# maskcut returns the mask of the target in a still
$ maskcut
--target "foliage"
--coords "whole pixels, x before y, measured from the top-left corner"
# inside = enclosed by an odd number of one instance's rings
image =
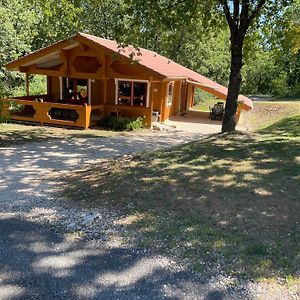
[[[29,84],[30,90],[30,94],[33,95],[43,95],[47,94],[47,83],[46,76],[42,75],[31,75],[29,76],[29,80],[30,86]],[[12,96],[22,96],[24,95],[25,87],[24,85],[21,85],[13,89],[12,94]]]
[[[135,130],[140,129],[144,126],[144,118],[140,117],[135,118],[117,117],[115,115],[111,115],[111,116],[104,120],[104,125],[116,131],[131,131]]]
[[[142,117],[138,117],[134,119],[133,119],[129,122],[128,123],[126,127],[126,129],[132,131],[140,129],[144,127],[144,118]]]
[[[12,88],[21,84],[24,78],[18,73],[13,73],[7,72],[3,66],[7,62],[15,59],[19,56],[26,54],[32,50],[31,46],[34,38],[37,34],[35,13],[26,0],[12,0],[10,1],[2,0],[0,7],[0,17],[1,21],[0,28],[0,36],[1,34],[0,44],[0,94],[5,95],[9,95]]]
[[[218,102],[223,101],[219,99],[218,99],[212,95],[204,91],[199,88],[198,87],[195,91],[194,104],[193,109],[199,110],[202,111],[210,111],[210,107],[211,107]]]
[[[230,64],[230,34],[221,11],[219,1],[214,0],[208,1],[175,1],[167,0],[155,1],[129,0],[86,1],[80,0],[47,1],[37,0],[0,0],[0,31],[1,35],[0,48],[0,95],[20,94],[24,86],[24,76],[17,72],[8,72],[2,67],[5,63],[18,57],[62,39],[79,31],[83,31],[106,38],[115,39],[121,43],[132,44],[158,52],[224,85],[228,85]],[[284,6],[282,1],[276,2],[277,8],[273,6],[274,0],[262,11],[263,15],[249,30],[245,40],[244,51],[244,64],[242,92],[253,94],[273,94],[289,96],[299,96],[299,28],[299,0],[295,0],[292,5]],[[31,82],[32,91],[40,89],[40,81]]]
[[[62,0],[58,1],[54,0],[28,0],[31,6],[35,13],[36,22],[36,26],[38,33],[33,41],[33,45],[32,46],[34,50],[44,47],[52,43],[56,42],[74,34],[82,29],[81,23],[83,16],[83,10],[78,0]]]
[[[127,11],[129,6],[125,4],[125,1],[115,0],[98,1],[90,0],[87,1],[82,1],[82,7],[83,7],[81,23],[83,28],[90,33],[104,38],[118,40],[125,42],[125,38],[130,32],[129,21],[128,23],[129,16]]]
[[[9,114],[8,116],[4,109],[4,103],[2,99],[0,99],[0,125],[1,123],[5,123],[10,120]]]

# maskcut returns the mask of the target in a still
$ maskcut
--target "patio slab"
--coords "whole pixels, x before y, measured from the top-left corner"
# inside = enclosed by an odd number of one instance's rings
[[[190,111],[174,117],[169,120],[165,122],[165,124],[174,128],[174,126],[177,130],[190,133],[209,134],[220,133],[221,129],[222,121],[220,120],[209,120],[209,113],[200,111],[190,110]]]

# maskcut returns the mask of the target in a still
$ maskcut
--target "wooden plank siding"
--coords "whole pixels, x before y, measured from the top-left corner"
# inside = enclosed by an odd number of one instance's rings
[[[176,77],[174,84],[172,104],[168,104],[168,84],[171,79],[143,65],[132,62],[129,58],[123,56],[118,53],[100,45],[92,40],[88,40],[79,34],[76,38],[76,43],[71,39],[68,41],[58,43],[48,48],[37,51],[37,55],[25,57],[24,61],[26,65],[19,65],[17,61],[11,63],[6,66],[11,69],[15,68],[27,74],[42,74],[47,76],[48,95],[47,100],[42,103],[33,101],[30,103],[36,111],[35,115],[32,119],[37,122],[64,125],[65,121],[52,120],[47,116],[47,112],[52,107],[62,108],[70,107],[76,111],[80,116],[79,120],[74,126],[85,128],[93,125],[90,119],[92,110],[96,107],[102,111],[102,116],[106,117],[113,113],[118,113],[118,115],[125,117],[145,117],[145,126],[151,127],[152,111],[160,111],[160,121],[163,122],[172,117],[189,109],[193,105],[194,89],[194,85],[185,80],[181,77]],[[144,106],[142,107],[126,105],[116,105],[116,79],[141,80],[147,81],[150,86],[148,107]],[[60,96],[60,77],[66,78],[83,79],[91,79],[91,106],[87,105],[83,106],[56,103]],[[52,54],[56,56],[52,61],[48,61]],[[12,116],[16,119],[20,120],[24,117]],[[153,52],[153,60],[158,55]],[[16,99],[16,101],[22,101],[22,99]]]
[[[47,92],[48,92],[49,96],[53,99],[59,99],[60,97],[60,87],[59,78],[57,77],[52,76],[48,76],[49,84],[49,88]]]
[[[182,111],[186,111],[186,106],[184,109],[185,103],[190,100],[186,100],[192,95],[187,95],[183,93],[184,91],[182,90],[184,85],[183,81],[178,80],[174,82],[173,93],[173,97],[171,105],[167,104],[168,84],[170,82],[163,82],[162,85],[162,91],[161,96],[162,94],[161,106],[160,111],[162,112],[161,117],[161,121],[163,122],[172,117],[179,114]]]
[[[19,69],[27,74],[42,74],[47,75],[48,99],[53,105],[60,97],[60,77],[83,79],[92,79],[91,88],[91,107],[102,105],[103,117],[107,117],[112,113],[118,112],[120,116],[129,117],[145,117],[145,126],[151,127],[152,111],[160,111],[160,121],[162,122],[179,113],[182,108],[182,80],[175,81],[174,85],[173,100],[171,105],[167,104],[168,81],[162,81],[162,77],[153,72],[149,69],[131,62],[127,59],[120,57],[111,51],[102,48],[92,49],[93,43],[79,43],[77,46],[69,50],[59,50],[61,60],[61,64],[50,68],[40,67],[35,64],[24,67],[19,67]],[[116,105],[116,89],[115,78],[125,78],[129,80],[147,80],[150,85],[149,107],[140,107],[120,105]],[[37,112],[34,117],[34,121],[41,123],[64,125],[66,121],[50,120],[46,113],[50,106],[45,103],[33,103],[33,107]],[[89,120],[89,117],[83,118],[84,112],[76,106],[76,110],[80,115],[80,120],[74,126],[86,128],[92,125]],[[85,63],[88,64],[90,59],[96,66],[87,71]],[[21,120],[23,117],[13,116],[13,119]],[[57,108],[61,105],[69,105],[67,104],[58,104]],[[41,54],[44,53],[50,54],[41,50]],[[25,120],[29,120],[25,116]]]

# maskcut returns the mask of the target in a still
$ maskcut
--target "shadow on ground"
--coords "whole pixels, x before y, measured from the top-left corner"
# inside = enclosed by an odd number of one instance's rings
[[[300,246],[300,225],[299,221],[300,201],[300,172],[300,140],[292,137],[299,137],[299,119],[286,120],[268,128],[259,135],[234,134],[226,136],[214,135],[202,140],[156,153],[139,156],[128,162],[113,162],[105,168],[101,166],[79,172],[73,177],[68,179],[68,187],[64,195],[69,197],[72,202],[93,207],[110,203],[112,207],[126,210],[127,217],[123,224],[135,232],[141,233],[134,240],[139,245],[162,250],[181,258],[187,258],[196,270],[214,276],[222,271],[237,277],[255,279],[267,278],[274,279],[279,277],[295,279],[299,278],[300,260],[299,252]],[[278,135],[282,130],[287,133]]]
[[[0,220],[1,233],[0,238],[0,299],[7,299],[180,299],[193,299],[197,298],[212,299],[234,299],[234,293],[244,293],[245,299],[249,297],[244,289],[231,285],[227,285],[217,288],[213,284],[202,280],[183,270],[174,271],[164,257],[140,253],[133,249],[124,249],[120,248],[108,249],[84,240],[76,241],[48,231],[45,227],[34,223],[14,218],[8,215],[1,215]]]

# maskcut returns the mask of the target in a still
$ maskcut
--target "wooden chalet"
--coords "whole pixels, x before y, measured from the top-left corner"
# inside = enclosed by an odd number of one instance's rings
[[[200,88],[220,98],[225,100],[227,95],[227,88],[152,51],[144,49],[136,49],[132,46],[120,47],[117,42],[82,33],[79,33],[69,38],[8,63],[5,67],[9,70],[22,72],[26,74],[26,96],[9,99],[3,99],[7,110],[11,109],[10,104],[12,100],[22,108],[20,111],[10,111],[11,118],[15,120],[37,122],[44,124],[51,124],[73,126],[87,129],[96,124],[98,120],[113,114],[126,117],[145,117],[145,126],[150,127],[153,119],[159,114],[159,121],[163,122],[171,117],[188,110],[192,106],[195,87]],[[29,74],[41,74],[47,76],[47,95],[30,95]],[[238,116],[242,109],[247,110],[252,109],[252,103],[250,99],[244,96],[239,96]]]

